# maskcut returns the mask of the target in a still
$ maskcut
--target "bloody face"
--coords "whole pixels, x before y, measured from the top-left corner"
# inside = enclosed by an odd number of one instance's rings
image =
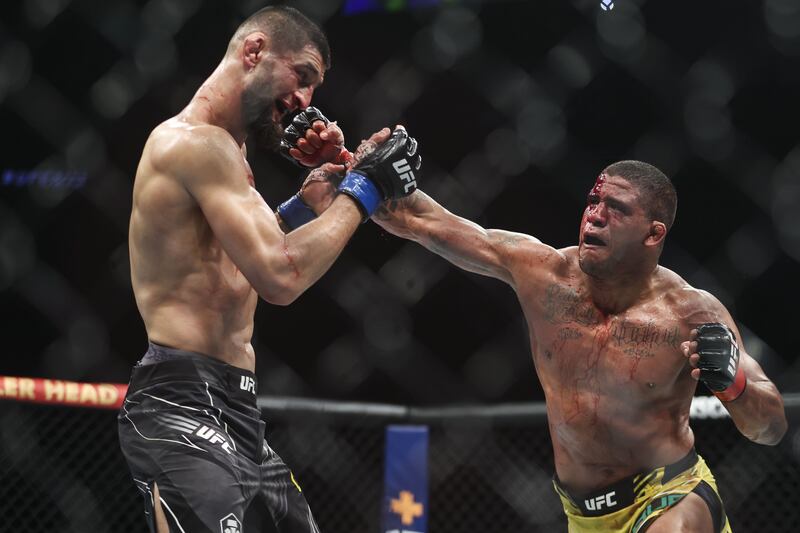
[[[626,180],[618,176],[608,176],[602,172],[587,196],[587,204],[582,217],[579,235],[579,266],[588,275],[603,279],[622,274],[641,261],[645,250],[644,243],[649,234],[651,221],[647,218],[639,203],[637,190]]]
[[[242,115],[249,135],[255,138],[258,147],[274,151],[278,146],[283,132],[282,121],[295,110],[307,108],[310,104],[314,89],[321,84],[324,71],[322,59],[318,51],[311,44],[297,51],[265,51],[252,72],[248,74],[242,94]]]

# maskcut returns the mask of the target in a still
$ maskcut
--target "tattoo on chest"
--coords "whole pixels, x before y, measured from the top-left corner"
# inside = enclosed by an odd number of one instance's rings
[[[579,296],[577,292],[572,289],[556,284],[552,284],[546,289],[543,302],[544,314],[543,318],[553,324],[561,324],[576,323],[586,326],[597,325],[602,321],[597,309]]]
[[[677,326],[665,327],[657,325],[655,321],[639,322],[632,322],[624,319],[612,326],[610,336],[616,346],[622,348],[623,353],[637,357],[653,357],[655,349],[666,346],[677,349],[679,345],[679,331]]]

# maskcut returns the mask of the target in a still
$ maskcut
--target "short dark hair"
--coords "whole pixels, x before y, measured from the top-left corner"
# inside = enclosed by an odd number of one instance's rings
[[[237,47],[240,40],[253,31],[262,31],[270,37],[272,47],[277,50],[299,50],[311,43],[319,51],[326,69],[330,69],[331,61],[331,54],[327,38],[319,26],[296,9],[286,6],[268,6],[257,11],[240,24],[230,41],[228,49],[229,53]]]
[[[664,223],[669,231],[674,221],[677,207],[677,194],[672,182],[664,173],[654,166],[640,161],[632,160],[626,160],[614,163],[608,166],[603,172],[608,176],[618,176],[626,180],[638,190],[642,206],[650,218]]]

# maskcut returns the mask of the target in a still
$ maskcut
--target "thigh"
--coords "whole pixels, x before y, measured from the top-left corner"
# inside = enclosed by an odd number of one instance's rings
[[[137,474],[145,479],[135,478],[145,498],[145,509],[149,522],[158,516],[159,507],[172,533],[185,532],[241,533],[243,517],[247,502],[240,476],[226,464],[218,462],[214,457],[181,453],[172,453],[159,458],[160,471]]]
[[[711,513],[707,504],[700,496],[694,493],[689,493],[676,504],[658,517],[642,531],[649,533],[679,533],[683,532],[700,533],[714,533],[713,523]]]
[[[274,523],[276,530],[280,533],[319,533],[319,530],[304,496],[300,486],[290,470],[278,455],[267,446],[265,441],[266,454],[261,464],[261,484],[259,494],[261,502],[265,505]]]

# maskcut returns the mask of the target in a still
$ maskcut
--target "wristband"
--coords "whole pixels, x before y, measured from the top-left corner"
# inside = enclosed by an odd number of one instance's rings
[[[712,391],[715,396],[724,402],[729,402],[738,398],[745,390],[747,382],[745,375],[740,366],[737,370],[733,383],[725,389],[721,391]]]
[[[338,188],[339,192],[349,195],[356,200],[357,205],[361,208],[364,222],[370,217],[378,206],[383,200],[383,196],[380,191],[372,181],[362,174],[355,171],[350,171],[345,176]]]
[[[316,214],[313,211],[302,199],[298,192],[279,206],[277,211],[281,218],[291,231],[316,218]]]

